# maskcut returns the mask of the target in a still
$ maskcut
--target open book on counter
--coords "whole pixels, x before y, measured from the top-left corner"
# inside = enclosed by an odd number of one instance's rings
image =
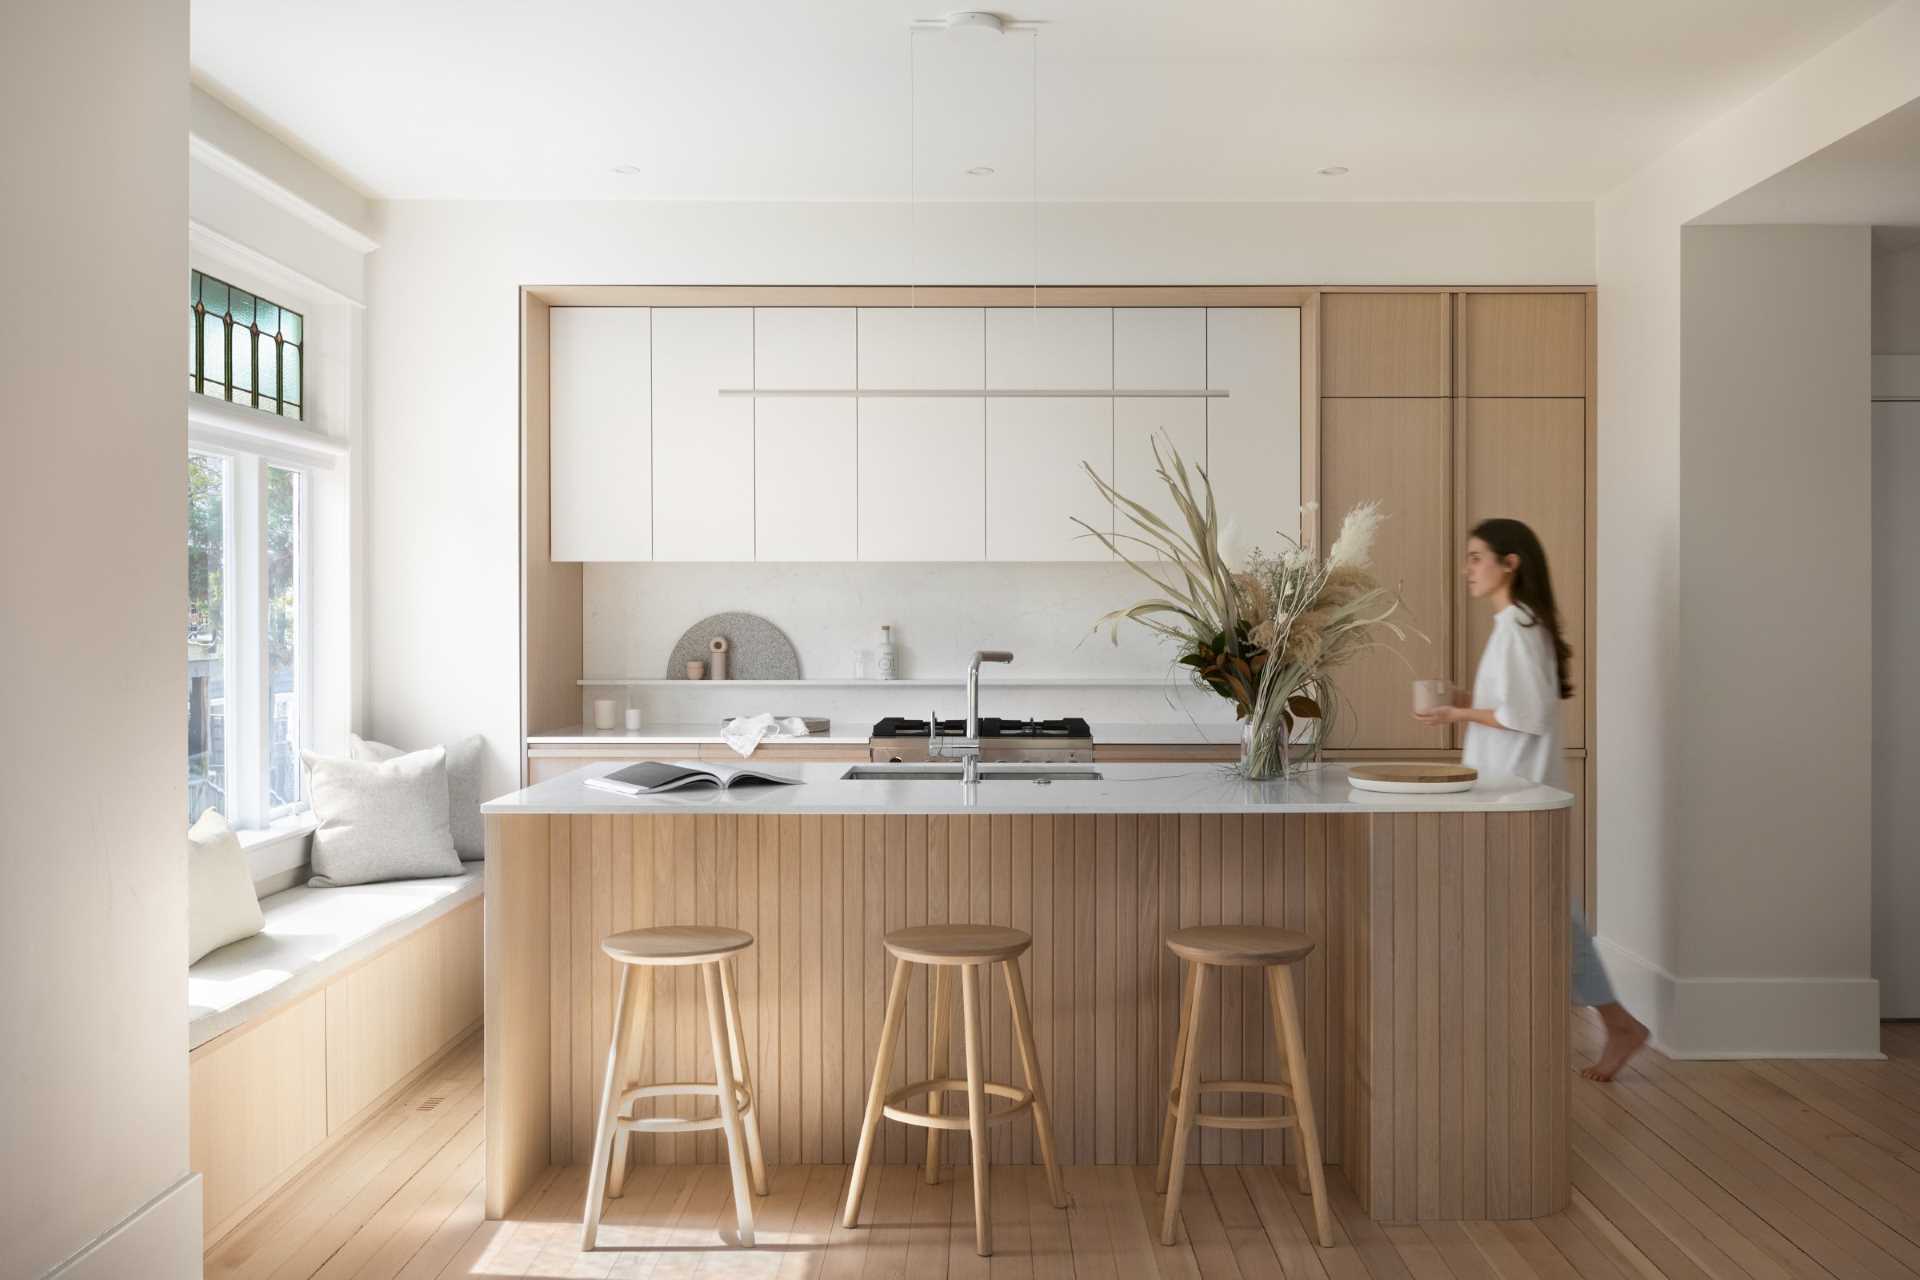
[[[713,787],[724,791],[736,785],[798,785],[800,780],[750,767],[721,763],[697,762],[672,763],[641,762],[629,765],[604,776],[585,779],[584,786],[594,789],[629,796],[654,794],[691,787]]]

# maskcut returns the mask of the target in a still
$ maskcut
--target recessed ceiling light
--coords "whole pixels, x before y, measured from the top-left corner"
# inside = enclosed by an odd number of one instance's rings
[[[640,166],[629,164],[621,164],[613,167],[611,172],[624,176],[633,176],[641,174],[643,171]]]
[[[997,171],[992,167],[983,165],[969,168],[966,172],[969,176],[991,176]]]
[[[1332,165],[1317,170],[1318,174],[1322,176],[1333,177],[1343,176],[1349,173],[1349,167],[1342,165]]]

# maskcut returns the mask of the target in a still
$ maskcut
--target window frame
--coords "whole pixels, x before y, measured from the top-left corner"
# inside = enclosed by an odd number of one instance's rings
[[[234,506],[234,463],[230,453],[216,448],[204,447],[190,440],[188,453],[217,461],[221,470],[221,580],[220,655],[222,708],[219,749],[222,766],[222,809],[234,808],[236,792],[234,781],[234,717],[228,713],[236,685],[234,640],[236,619],[235,608],[235,589],[237,577],[237,536]],[[211,720],[211,696],[209,692],[208,713]],[[213,749],[210,736],[208,747],[210,755]]]
[[[223,501],[228,578],[223,587],[226,664],[223,721],[228,823],[236,830],[263,830],[305,813],[310,806],[304,792],[293,802],[273,806],[270,794],[272,707],[270,677],[267,542],[267,473],[269,466],[298,474],[300,498],[295,515],[295,703],[298,715],[295,753],[311,747],[314,706],[314,624],[312,602],[312,465],[269,451],[242,448],[229,441],[206,438],[189,426],[189,452],[222,459],[226,469],[226,490]]]

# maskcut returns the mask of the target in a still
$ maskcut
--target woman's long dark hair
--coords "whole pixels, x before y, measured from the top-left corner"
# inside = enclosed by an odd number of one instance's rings
[[[1510,597],[1532,616],[1533,621],[1522,625],[1544,625],[1549,629],[1556,661],[1556,674],[1560,698],[1569,698],[1574,691],[1566,673],[1572,651],[1564,638],[1561,619],[1554,597],[1546,555],[1538,538],[1527,524],[1511,518],[1490,518],[1480,522],[1471,530],[1471,536],[1480,539],[1500,558],[1514,557],[1518,560],[1509,588]]]

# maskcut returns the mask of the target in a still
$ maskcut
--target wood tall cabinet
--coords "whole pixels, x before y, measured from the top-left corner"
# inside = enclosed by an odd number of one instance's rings
[[[1339,683],[1348,700],[1332,741],[1345,754],[1457,751],[1459,738],[1419,726],[1409,715],[1411,679],[1439,675],[1469,687],[1491,623],[1484,605],[1468,600],[1459,572],[1461,550],[1471,526],[1489,516],[1510,516],[1527,522],[1543,541],[1573,658],[1574,696],[1563,704],[1566,780],[1581,801],[1569,847],[1577,902],[1592,904],[1591,793],[1592,510],[1594,299],[1591,289],[1323,291],[1320,299],[1319,534],[1331,540],[1348,508],[1360,500],[1377,499],[1388,515],[1375,547],[1381,576],[1400,585],[1412,625],[1422,633],[1362,659]]]

